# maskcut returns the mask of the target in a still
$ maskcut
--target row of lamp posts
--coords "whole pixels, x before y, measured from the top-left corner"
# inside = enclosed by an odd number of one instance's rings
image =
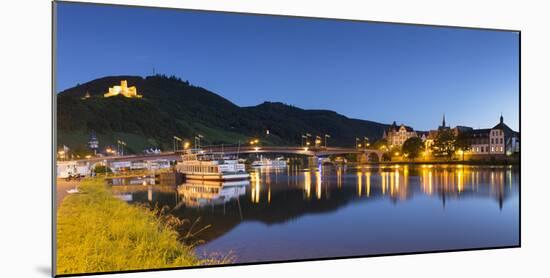
[[[311,145],[310,140],[310,138],[313,136],[309,133],[304,134],[301,135],[301,146],[304,147],[308,147]],[[318,135],[316,136],[315,137],[315,142],[314,140],[315,146],[316,147],[320,147],[322,142],[322,137]],[[328,146],[328,138],[330,138],[330,135],[328,134],[324,134],[324,147],[327,148]]]
[[[369,147],[370,145],[370,143],[368,137],[364,137],[363,140],[363,142],[361,142],[360,138],[356,137],[356,148],[358,149],[365,148],[365,149]]]
[[[181,144],[182,145],[184,150],[189,148],[190,147],[190,143],[189,141],[185,141],[181,138],[177,136],[173,136],[173,151],[175,152],[179,150],[178,146]],[[194,137],[195,143],[196,148],[200,148],[201,144],[201,139],[205,137],[204,136],[200,134],[199,134]]]

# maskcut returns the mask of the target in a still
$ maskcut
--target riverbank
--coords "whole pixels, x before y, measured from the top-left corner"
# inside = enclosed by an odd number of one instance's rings
[[[56,203],[55,201],[56,211],[59,208],[63,201],[68,195],[67,190],[73,189],[76,187],[80,186],[80,181],[67,181],[64,179],[57,179],[55,185],[56,189]]]
[[[82,193],[69,195],[64,199],[57,212],[57,274],[87,273],[191,266],[224,263],[224,261],[202,260],[196,256],[192,247],[182,244],[178,239],[178,233],[171,227],[160,220],[154,212],[146,208],[130,205],[112,196],[103,179],[88,179],[81,182],[79,188]]]

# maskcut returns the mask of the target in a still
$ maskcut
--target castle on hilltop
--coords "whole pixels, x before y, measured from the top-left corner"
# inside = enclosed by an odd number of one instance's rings
[[[137,95],[137,90],[135,86],[128,87],[127,84],[127,80],[122,80],[120,86],[116,85],[112,87],[109,88],[108,92],[104,94],[105,99],[106,98],[111,97],[119,95],[122,95],[127,98],[140,98],[143,96],[138,94]]]

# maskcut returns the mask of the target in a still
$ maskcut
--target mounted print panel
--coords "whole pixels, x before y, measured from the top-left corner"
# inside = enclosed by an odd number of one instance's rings
[[[54,97],[55,104],[54,275],[58,276],[361,257],[432,252],[520,247],[520,31],[284,16],[66,2],[54,2]]]

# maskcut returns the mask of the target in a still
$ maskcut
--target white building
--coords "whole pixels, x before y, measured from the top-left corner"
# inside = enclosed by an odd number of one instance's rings
[[[502,115],[500,118],[500,122],[492,128],[482,129],[474,129],[469,132],[470,136],[471,148],[469,152],[473,155],[510,155],[519,152],[519,133],[514,131],[504,123]]]
[[[402,124],[398,127],[395,121],[390,127],[384,131],[383,138],[386,139],[390,148],[395,147],[401,147],[406,140],[412,137],[416,137],[417,135],[415,131],[410,127],[406,126]]]

